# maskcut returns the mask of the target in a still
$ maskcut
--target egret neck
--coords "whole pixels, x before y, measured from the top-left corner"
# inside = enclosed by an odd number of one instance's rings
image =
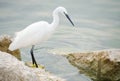
[[[59,18],[58,13],[59,13],[57,9],[54,10],[52,16],[53,14],[53,22],[51,23],[51,27],[55,28],[54,29],[58,26],[59,22]]]

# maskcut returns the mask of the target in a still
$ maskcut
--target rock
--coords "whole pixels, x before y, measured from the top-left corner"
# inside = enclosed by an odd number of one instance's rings
[[[58,77],[50,73],[45,71],[45,69],[35,68],[31,68],[25,65],[24,62],[20,61],[13,56],[5,52],[1,52],[0,50],[0,81],[65,81],[65,80]]]
[[[70,63],[74,66],[78,68],[80,72],[85,74],[95,81],[97,80],[98,81],[120,81],[120,49],[114,49],[112,50],[108,50],[98,51],[83,53],[73,53],[66,55],[67,58]]]
[[[0,36],[0,51],[6,52],[14,56],[20,60],[21,60],[21,58],[20,51],[18,49],[13,51],[10,51],[8,48],[10,44],[12,41],[11,42],[11,37],[8,35],[4,35]]]

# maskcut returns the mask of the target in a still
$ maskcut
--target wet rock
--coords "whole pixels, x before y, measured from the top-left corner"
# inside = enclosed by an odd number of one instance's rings
[[[98,51],[83,53],[73,53],[66,55],[67,58],[70,63],[74,66],[78,68],[80,72],[85,74],[95,81],[120,81],[120,49],[114,49],[112,50],[106,50]]]
[[[21,60],[21,58],[20,51],[18,49],[13,51],[10,51],[8,48],[10,44],[12,41],[11,42],[11,37],[8,35],[4,35],[0,36],[0,51],[6,52],[14,56],[20,60]]]
[[[0,50],[0,81],[65,81],[65,80],[58,77],[50,73],[45,71],[45,69],[35,68],[31,68],[25,65],[24,62],[20,61],[13,56],[5,52],[1,52]]]

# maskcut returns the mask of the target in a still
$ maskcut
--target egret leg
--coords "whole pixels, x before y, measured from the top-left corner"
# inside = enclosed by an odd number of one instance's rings
[[[34,45],[33,45],[30,52],[31,54],[33,66],[35,63],[36,68],[38,68],[38,65],[36,61],[33,53],[34,47]]]

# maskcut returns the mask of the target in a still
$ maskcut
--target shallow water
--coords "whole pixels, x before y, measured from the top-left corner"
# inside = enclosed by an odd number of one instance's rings
[[[78,70],[69,64],[67,60],[64,57],[57,55],[50,54],[52,53],[56,54],[61,53],[66,53],[83,51],[87,51],[100,50],[105,49],[120,48],[120,36],[119,38],[120,32],[120,1],[118,0],[26,0],[28,1],[22,0],[0,0],[0,35],[7,34],[14,36],[14,32],[20,31],[30,24],[37,21],[44,20],[50,22],[52,22],[52,11],[58,6],[64,6],[68,11],[68,12],[75,24],[75,27],[72,27],[72,26],[67,20],[64,16],[60,15],[60,24],[55,33],[50,40],[46,41],[46,42],[36,46],[35,52],[35,56],[38,62],[46,66],[46,69],[53,73],[66,79],[69,81],[89,81],[90,79],[82,74],[79,74]],[[29,61],[31,60],[29,52],[30,47],[23,49],[21,49],[22,53],[22,57],[24,61]]]

